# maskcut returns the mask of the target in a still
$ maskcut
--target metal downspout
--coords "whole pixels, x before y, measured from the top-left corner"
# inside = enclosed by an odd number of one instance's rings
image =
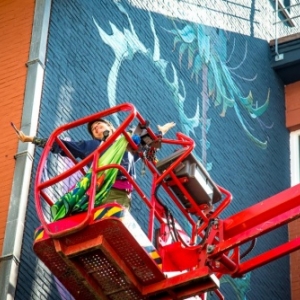
[[[0,258],[0,300],[13,300],[15,296],[22,245],[26,212],[27,207],[34,152],[34,145],[30,143],[22,143],[20,142],[18,146],[18,152],[15,156],[16,161],[11,194],[2,255]],[[37,128],[40,106],[42,90],[48,33],[51,5],[51,0],[36,0],[29,57],[24,99],[22,119],[22,129],[25,134],[35,135]]]
[[[277,30],[278,14],[278,0],[275,0],[276,4],[275,2],[275,51],[276,55],[275,59],[276,61],[279,56],[278,49],[278,45]]]
[[[278,4],[278,0],[275,0],[276,4],[275,2],[275,52],[276,56],[275,57],[275,61],[278,61],[283,59],[284,57],[284,55],[279,53],[278,46],[278,15],[279,6]]]

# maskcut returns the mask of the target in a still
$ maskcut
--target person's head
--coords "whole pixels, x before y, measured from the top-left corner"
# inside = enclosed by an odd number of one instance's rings
[[[105,119],[98,119],[88,123],[87,127],[88,129],[88,131],[94,139],[102,140],[111,135],[115,130],[114,125],[113,127],[112,123]],[[106,137],[104,136],[107,135]]]

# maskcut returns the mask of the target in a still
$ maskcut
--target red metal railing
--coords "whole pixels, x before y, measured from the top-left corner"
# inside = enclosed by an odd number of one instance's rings
[[[300,237],[265,252],[246,261],[241,261],[240,246],[300,217],[300,184],[276,195],[223,220],[217,218],[232,201],[231,193],[219,186],[218,187],[223,196],[222,200],[212,213],[208,215],[203,212],[203,208],[199,206],[189,194],[184,185],[182,180],[177,177],[174,170],[193,151],[195,144],[193,140],[181,133],[177,133],[177,140],[160,138],[160,143],[183,147],[185,151],[161,174],[157,169],[154,163],[144,158],[144,163],[152,173],[152,184],[149,198],[136,182],[122,166],[115,164],[99,167],[97,163],[100,155],[104,151],[114,142],[117,137],[123,134],[134,151],[140,151],[126,130],[133,120],[137,119],[141,125],[147,125],[146,120],[140,115],[132,104],[125,103],[67,124],[60,127],[52,133],[42,153],[37,172],[35,184],[35,197],[37,214],[46,233],[54,239],[80,230],[90,223],[95,202],[95,194],[97,173],[110,168],[115,168],[121,171],[126,177],[149,210],[149,218],[148,239],[153,242],[154,223],[156,219],[160,224],[165,224],[165,215],[157,203],[155,194],[157,186],[161,186],[182,214],[191,225],[191,243],[183,246],[195,250],[197,254],[194,272],[199,267],[209,268],[210,272],[215,273],[218,278],[225,274],[229,274],[233,277],[241,275],[292,252],[300,249]],[[93,171],[91,185],[90,197],[87,211],[79,223],[71,228],[54,230],[55,226],[49,226],[50,221],[46,219],[42,208],[45,201],[51,207],[54,201],[48,197],[44,190],[67,178],[78,171],[85,175],[84,167],[88,164],[92,164]],[[106,117],[117,112],[127,112],[128,115],[114,133],[93,153],[78,163],[58,137],[65,131],[83,125],[93,120]],[[54,143],[58,144],[75,165],[69,169],[46,181],[42,181],[42,172],[46,165],[46,160]],[[202,221],[199,226],[190,215],[190,210],[186,209],[166,183],[166,177],[170,177],[184,194],[191,205],[192,210]],[[197,237],[202,237],[207,234],[205,242],[197,245],[192,244]],[[147,131],[153,141],[158,139],[149,127]],[[220,300],[224,298],[219,290],[214,290]],[[213,219],[215,223],[207,231]],[[169,254],[167,249],[164,253]]]
[[[118,136],[123,133],[126,137],[130,145],[134,150],[138,147],[135,144],[125,131],[134,118],[137,118],[142,125],[146,124],[146,122],[140,115],[132,104],[126,103],[103,111],[64,125],[58,128],[52,133],[47,142],[41,156],[37,170],[35,185],[35,198],[36,210],[39,218],[44,229],[49,236],[56,237],[69,234],[86,226],[91,218],[91,214],[94,204],[96,180],[96,173],[93,172],[91,184],[91,196],[89,200],[88,211],[83,221],[78,226],[57,232],[51,231],[48,225],[50,223],[46,219],[42,209],[42,199],[47,202],[47,204],[51,206],[55,203],[45,194],[44,189],[53,185],[67,178],[78,171],[80,171],[85,174],[83,167],[92,162],[94,172],[97,165],[98,158],[100,153],[107,149]],[[59,137],[63,132],[85,124],[96,119],[103,118],[120,111],[124,112],[128,112],[128,115],[120,126],[116,130],[97,150],[78,163],[76,160],[68,150],[64,144],[60,141]],[[66,171],[46,181],[42,182],[42,174],[43,170],[46,166],[46,161],[52,147],[55,142],[58,143],[67,156],[73,161],[75,165]],[[154,138],[155,136],[152,132],[148,133]],[[110,167],[106,166],[101,169],[102,170]],[[120,166],[110,166],[115,167],[120,168]]]
[[[134,189],[149,209],[149,219],[148,236],[151,241],[153,240],[154,226],[155,218],[160,224],[164,223],[162,212],[156,206],[154,191],[158,185],[161,185],[174,202],[184,216],[192,226],[192,240],[197,234],[196,224],[189,214],[163,180],[170,175],[183,191],[186,191],[182,184],[177,178],[173,172],[180,162],[186,158],[193,150],[195,146],[194,141],[190,138],[181,133],[177,133],[177,140],[161,138],[159,138],[161,143],[182,147],[186,149],[166,171],[160,174],[153,163],[145,159],[144,162],[153,175],[150,200],[136,182],[126,171],[121,165],[112,164],[99,168],[97,162],[101,153],[109,147],[117,137],[123,134],[133,150],[138,150],[138,146],[135,144],[126,130],[133,120],[137,119],[141,125],[146,125],[146,120],[140,115],[132,104],[125,103],[67,124],[56,129],[50,136],[42,153],[37,170],[35,185],[35,197],[37,213],[43,227],[48,235],[55,238],[73,233],[85,227],[91,221],[93,208],[95,203],[95,192],[97,176],[98,172],[111,168],[115,168],[119,169],[133,186]],[[83,220],[76,226],[55,232],[49,226],[50,221],[46,219],[42,207],[42,201],[44,201],[50,206],[54,205],[55,200],[49,198],[44,190],[60,182],[79,171],[84,175],[85,171],[83,167],[91,163],[93,168],[90,191],[90,197],[87,212]],[[73,128],[81,126],[93,120],[106,117],[119,112],[126,112],[128,115],[112,135],[107,138],[106,142],[101,144],[99,148],[83,160],[79,162],[74,158],[59,137],[62,133]],[[46,165],[46,161],[49,154],[54,143],[57,143],[65,153],[73,162],[74,166],[46,181],[42,181],[42,172]],[[190,196],[187,196],[192,204],[194,211],[205,221],[201,228],[206,228],[208,219]],[[146,129],[152,140],[157,140],[156,136],[150,128]],[[139,154],[143,157],[143,154]]]

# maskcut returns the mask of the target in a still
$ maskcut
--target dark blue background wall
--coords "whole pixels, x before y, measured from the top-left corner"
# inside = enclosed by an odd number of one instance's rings
[[[58,126],[109,107],[113,103],[133,102],[145,118],[150,119],[153,126],[175,120],[177,127],[170,134],[181,131],[191,136],[197,143],[196,154],[207,167],[213,179],[232,193],[234,199],[229,209],[224,213],[223,217],[233,214],[289,187],[289,148],[288,133],[285,127],[283,86],[270,67],[268,42],[259,39],[177,20],[153,13],[150,18],[149,12],[132,7],[123,1],[127,16],[111,1],[54,1],[52,6],[46,69],[40,117],[39,136],[47,136]],[[35,212],[33,194],[31,194],[27,217],[16,299],[69,299],[60,285],[37,259],[32,251],[33,231],[39,224]],[[227,299],[242,299],[243,295],[248,299],[289,299],[289,262],[287,257],[252,272],[245,278],[233,281],[229,277],[220,289]],[[119,69],[112,70],[116,63],[112,46],[107,45],[99,34],[96,24],[110,37],[119,31],[119,44],[109,39],[116,46],[124,46],[122,39],[125,29],[140,43],[137,52],[131,46],[120,60]],[[284,228],[259,240],[253,255],[287,240],[287,230]],[[269,93],[269,106],[259,118],[251,118],[241,98],[252,94],[254,107],[263,106]],[[153,60],[154,36],[151,27],[151,17],[159,41],[160,59],[166,62],[166,77],[163,76],[162,67]],[[218,82],[224,89],[220,105],[216,106],[215,89],[205,90],[202,85]],[[182,82],[178,85],[180,95],[186,95],[180,107],[177,96],[169,85],[175,73]],[[184,43],[202,53],[202,62],[199,66],[195,55],[188,58],[188,52],[182,49]],[[219,72],[224,67],[228,72],[222,84],[213,71],[213,59],[217,62]],[[195,120],[198,125],[190,130],[185,125],[192,124],[190,119],[195,116],[198,101],[200,114]],[[140,210],[134,204],[132,212],[145,226]],[[233,107],[227,107],[226,114],[221,116],[227,95]],[[191,33],[200,34],[197,41],[191,42]],[[108,80],[109,76],[116,77],[116,87]],[[36,167],[41,152],[38,148],[35,159]],[[89,137],[82,131],[77,133],[82,138]],[[258,145],[255,140],[266,142],[264,147]],[[202,125],[207,128],[205,136],[201,133]],[[205,112],[203,102],[206,97],[208,106]],[[252,138],[247,135],[245,128],[251,133]],[[238,286],[239,293],[233,288]],[[176,72],[172,72],[172,63]],[[208,60],[203,60],[205,54]],[[110,96],[115,91],[115,97]]]

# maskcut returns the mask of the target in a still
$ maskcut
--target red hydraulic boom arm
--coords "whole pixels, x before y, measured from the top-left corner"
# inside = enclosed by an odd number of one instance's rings
[[[290,253],[300,248],[300,237],[288,242],[249,259],[245,260],[240,250],[242,246],[269,232],[298,218],[300,214],[300,185],[295,186],[223,220],[219,216],[228,207],[232,199],[230,192],[214,183],[193,152],[195,144],[192,139],[181,133],[176,133],[176,139],[167,139],[154,133],[147,122],[131,103],[125,103],[59,127],[49,138],[40,159],[35,182],[35,195],[36,209],[41,225],[35,232],[34,250],[37,255],[62,283],[75,299],[120,299],[125,300],[158,299],[186,299],[197,295],[204,300],[208,291],[214,291],[220,299],[224,298],[219,290],[221,277],[226,274],[235,278]],[[143,215],[148,224],[147,233],[124,207],[115,203],[107,204],[95,207],[97,173],[114,167],[122,172],[132,184],[147,215]],[[122,113],[123,121],[117,129],[96,151],[80,162],[75,159],[60,138],[62,133],[84,125],[90,121]],[[86,174],[87,166],[91,166],[93,173],[90,187],[88,208],[86,212],[75,214],[54,222],[49,217],[49,209],[61,195],[49,194],[49,188],[60,190],[56,187],[76,173]],[[121,135],[125,136],[132,151],[139,154],[142,161],[150,172],[150,179],[146,188],[140,186],[121,165],[115,164],[98,167],[98,161],[105,150]],[[48,179],[42,178],[52,146],[55,142],[60,146],[73,164],[70,168]],[[152,154],[164,147],[174,150],[158,162]],[[128,128],[135,122],[139,122],[133,133],[141,136],[142,146],[136,145]],[[174,219],[174,211],[181,215],[180,220]],[[187,228],[180,224],[188,224]]]

